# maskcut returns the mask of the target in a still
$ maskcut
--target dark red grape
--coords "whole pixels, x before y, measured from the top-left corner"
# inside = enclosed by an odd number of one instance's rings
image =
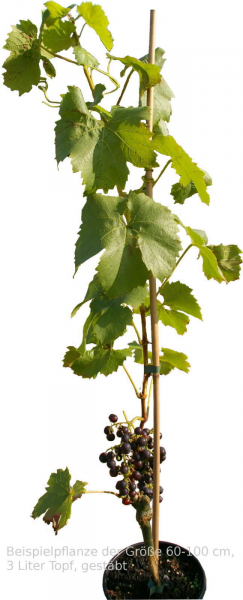
[[[129,489],[132,491],[136,490],[136,484],[134,483],[130,483],[129,485]]]
[[[166,451],[164,447],[160,447],[160,455],[164,456],[166,453]]]
[[[133,458],[136,462],[137,461],[141,460],[141,454],[137,452],[135,454],[134,452]]]
[[[132,492],[131,490],[129,494],[130,498],[134,498],[137,494],[137,493],[134,489]]]
[[[150,432],[151,431],[147,428],[144,428],[142,431],[143,434],[144,432],[147,436]]]
[[[137,445],[136,441],[133,441],[131,445],[132,450],[135,451],[137,450]]]
[[[142,453],[142,459],[146,459],[146,460],[150,458],[151,457],[151,453],[145,448],[143,452]]]
[[[141,435],[143,433],[143,429],[142,431],[141,427],[136,427],[134,431],[136,433],[134,434]]]
[[[107,435],[107,440],[109,441],[113,441],[115,439],[115,435],[112,433],[111,433]]]
[[[130,505],[131,502],[130,501],[128,498],[123,498],[122,503],[125,505]]]
[[[111,429],[111,427],[110,426],[106,426],[104,429],[104,432],[106,435],[110,433]]]
[[[108,460],[107,463],[108,468],[113,469],[115,469],[116,465],[116,462],[113,460]]]
[[[122,479],[124,480],[120,480],[120,487],[122,488],[126,488],[127,484],[126,480]]]
[[[161,495],[159,498],[159,499],[160,504],[163,500],[163,497]]]
[[[127,466],[126,465],[122,465],[121,468],[121,472],[122,474],[126,474],[128,471],[129,470]]]
[[[148,444],[148,448],[151,449],[154,447],[154,443],[152,439]]]
[[[131,445],[128,443],[123,443],[121,447],[121,450],[122,454],[129,454],[131,450]]]
[[[135,480],[140,481],[142,477],[141,473],[138,471],[134,471],[132,475],[132,476]]]
[[[121,438],[123,434],[122,430],[119,428],[117,431],[117,437]]]
[[[114,452],[113,451],[109,451],[107,454],[107,459],[109,460],[113,460],[115,457],[116,456]]]
[[[118,421],[118,417],[114,414],[110,414],[109,416],[109,420],[113,423],[116,423]]]
[[[160,494],[162,494],[164,490],[162,486],[160,486],[159,491]]]
[[[143,437],[139,437],[137,441],[137,442],[139,446],[145,446],[146,444],[146,438],[142,436]]]
[[[123,433],[123,434],[127,434],[129,432],[128,427],[123,425],[121,428]]]
[[[121,440],[122,438],[122,442],[129,442],[130,437],[129,434],[123,434]]]
[[[120,482],[119,480],[116,484],[116,489],[119,490],[120,488]]]
[[[160,433],[160,439],[162,439],[162,433]]]
[[[118,469],[117,467],[113,469],[110,469],[110,476],[113,477],[117,477],[118,473]]]
[[[99,457],[100,462],[105,463],[107,462],[108,457],[106,453],[101,453]]]
[[[136,461],[134,464],[135,469],[137,470],[141,470],[143,467],[143,462],[141,461]]]

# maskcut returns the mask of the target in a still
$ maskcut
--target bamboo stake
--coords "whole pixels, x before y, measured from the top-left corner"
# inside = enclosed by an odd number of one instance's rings
[[[159,497],[160,475],[160,418],[159,373],[154,373],[153,378],[154,419],[154,461],[153,468],[154,472],[153,485],[154,498],[153,499],[153,538],[155,552],[159,546]],[[157,306],[156,283],[155,277],[151,273],[149,282],[150,292],[151,325],[152,341],[152,349],[153,365],[159,368],[159,340],[158,323]],[[155,64],[155,10],[150,10],[150,30],[149,53],[149,63]],[[151,131],[153,130],[153,87],[147,91],[147,105],[151,108],[150,118],[148,122],[148,126]],[[153,182],[149,180],[146,184],[146,194],[153,199]],[[146,179],[152,179],[152,170],[146,170]]]

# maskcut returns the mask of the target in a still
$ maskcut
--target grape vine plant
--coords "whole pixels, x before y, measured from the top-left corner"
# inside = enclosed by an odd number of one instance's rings
[[[160,350],[159,367],[154,367],[148,332],[148,320],[150,316],[150,301],[148,284],[151,274],[157,281],[157,315],[162,325],[174,328],[179,335],[185,334],[191,316],[202,320],[201,309],[189,286],[182,281],[169,281],[182,260],[192,248],[196,248],[205,278],[227,283],[239,278],[241,260],[238,245],[215,245],[209,242],[205,232],[185,224],[166,206],[146,194],[148,183],[154,188],[167,168],[172,167],[179,178],[170,189],[174,204],[182,205],[193,195],[208,205],[210,200],[208,188],[212,183],[210,176],[198,166],[168,132],[173,94],[161,73],[164,63],[164,49],[156,48],[154,65],[146,54],[139,59],[128,55],[118,57],[111,54],[113,39],[108,27],[109,22],[101,6],[87,2],[66,7],[49,0],[45,5],[39,30],[29,19],[13,27],[4,46],[10,53],[4,64],[4,84],[13,91],[17,90],[20,96],[37,86],[44,96],[44,103],[60,112],[55,125],[56,158],[59,163],[70,157],[73,172],[81,172],[85,201],[75,252],[75,270],[92,257],[102,252],[96,271],[83,300],[73,310],[72,317],[89,301],[90,313],[84,324],[82,343],[77,347],[69,346],[64,358],[64,366],[80,377],[92,379],[100,374],[107,377],[122,367],[141,406],[141,413],[129,420],[125,412],[122,420],[112,413],[104,431],[110,447],[100,454],[100,461],[107,465],[112,478],[120,477],[112,494],[124,505],[134,507],[146,547],[153,547],[152,529],[153,469],[154,427],[146,428],[154,374],[166,376],[175,369],[188,372],[190,366],[186,354],[164,347]],[[32,513],[34,519],[43,515],[46,523],[52,523],[55,533],[67,524],[74,501],[92,492],[82,480],[71,485],[71,476],[67,468],[51,474],[46,492],[38,501]],[[76,65],[88,82],[91,98],[84,99],[82,90],[72,85],[62,92],[60,103],[49,98],[48,81],[56,76],[55,64],[61,60]],[[107,66],[100,70],[100,61],[82,46],[84,28],[93,28],[107,52],[104,58]],[[132,77],[138,77],[139,92],[133,106],[124,106],[125,92]],[[138,189],[127,191],[129,163],[141,171],[141,181]],[[141,388],[134,382],[126,365],[129,358],[142,365]],[[159,583],[157,556],[149,553],[151,573],[155,583]],[[146,96],[152,87],[154,96],[153,124],[149,130],[150,110]],[[128,327],[133,334],[127,347],[116,346],[117,339],[124,335]],[[111,73],[115,60],[122,64],[121,81],[117,81]],[[187,247],[183,249],[179,236],[180,228],[185,231],[189,239]],[[110,108],[103,106],[111,93],[116,99]],[[166,457],[165,449],[160,447],[160,460],[162,464]],[[134,321],[134,315],[141,315],[141,329]],[[108,88],[98,80],[106,78]]]

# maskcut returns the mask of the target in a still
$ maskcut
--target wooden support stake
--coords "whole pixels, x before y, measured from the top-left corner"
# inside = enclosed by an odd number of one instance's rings
[[[153,373],[153,380],[154,415],[154,460],[153,469],[154,473],[153,482],[153,538],[155,551],[159,548],[159,498],[160,476],[160,402],[159,387],[160,373]],[[153,365],[159,368],[159,339],[158,322],[157,307],[156,280],[154,276],[150,274],[149,286],[150,290],[151,329],[152,337],[152,349]],[[155,10],[150,10],[150,30],[149,53],[149,63],[155,64]],[[148,122],[148,126],[151,131],[153,130],[153,86],[147,92],[147,106],[151,108],[150,118]],[[149,180],[146,184],[146,195],[153,199],[153,182]],[[146,179],[152,179],[152,170],[146,170]]]

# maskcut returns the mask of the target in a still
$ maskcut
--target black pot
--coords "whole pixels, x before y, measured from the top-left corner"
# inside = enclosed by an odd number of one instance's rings
[[[200,595],[196,596],[199,598],[203,598],[205,594],[206,590],[206,576],[204,571],[198,559],[193,555],[186,549],[179,545],[167,542],[159,542],[159,546],[163,553],[166,553],[168,548],[172,548],[173,552],[172,556],[175,556],[179,558],[178,554],[181,554],[187,558],[191,563],[193,569],[195,573],[198,577],[200,582]],[[109,563],[114,563],[118,560],[124,559],[124,556],[129,548],[137,548],[141,547],[145,548],[144,543],[136,543],[136,544],[129,546],[113,557]],[[107,581],[109,573],[108,564],[104,572],[103,581],[103,590],[105,595],[107,599],[112,600],[112,598],[109,594],[107,590]]]

